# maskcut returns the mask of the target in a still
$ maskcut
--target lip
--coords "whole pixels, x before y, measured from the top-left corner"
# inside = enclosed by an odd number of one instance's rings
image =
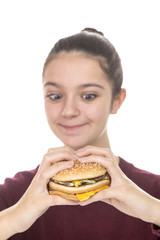
[[[88,124],[86,123],[82,124],[74,125],[65,125],[61,124],[59,125],[65,129],[65,130],[70,131],[76,130],[81,128],[85,126],[86,125]]]

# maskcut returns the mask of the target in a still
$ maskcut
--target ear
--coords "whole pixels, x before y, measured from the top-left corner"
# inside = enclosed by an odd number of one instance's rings
[[[111,112],[111,114],[116,114],[121,105],[124,101],[126,97],[126,90],[125,89],[121,89],[121,92],[117,95],[113,101]]]

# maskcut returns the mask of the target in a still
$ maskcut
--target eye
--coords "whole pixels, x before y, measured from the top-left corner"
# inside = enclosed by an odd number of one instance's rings
[[[98,96],[95,94],[85,94],[81,97],[85,100],[91,101],[93,100]]]
[[[47,97],[54,101],[58,100],[62,98],[62,95],[60,94],[48,94]]]

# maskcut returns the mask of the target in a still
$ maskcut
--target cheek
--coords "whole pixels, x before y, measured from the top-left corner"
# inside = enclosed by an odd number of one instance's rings
[[[47,119],[52,121],[57,119],[60,113],[60,108],[59,108],[52,104],[45,104],[45,110],[47,118]]]
[[[106,104],[97,104],[93,106],[92,105],[83,108],[83,113],[84,111],[87,118],[94,122],[98,124],[103,121],[106,121],[108,118],[110,114],[110,108],[106,106],[108,105]]]

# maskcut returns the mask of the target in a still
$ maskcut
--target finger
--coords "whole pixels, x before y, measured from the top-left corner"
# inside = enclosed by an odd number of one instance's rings
[[[109,157],[114,156],[110,148],[103,148],[92,146],[87,146],[81,149],[77,150],[76,154],[78,154],[76,155],[80,157],[85,156],[87,156],[92,154],[93,155],[100,155],[105,157]]]
[[[46,168],[46,167],[51,165],[55,163],[56,162],[66,160],[73,160],[75,159],[72,153],[69,151],[65,149],[61,149],[56,150],[52,152],[51,151],[46,154],[45,155],[42,162],[40,167],[42,168]]]
[[[91,197],[87,200],[83,201],[79,203],[81,206],[85,206],[94,202],[101,201],[106,198],[107,192],[108,191],[109,191],[108,187],[107,189],[102,190],[94,195],[94,196]]]
[[[39,173],[39,181],[40,183],[38,184],[43,184],[41,185],[46,186],[48,183],[50,179],[51,178],[59,172],[72,167],[74,166],[74,161],[72,160],[70,161],[58,162],[55,164],[47,168],[46,168]]]
[[[120,168],[116,161],[112,158],[106,158],[101,156],[91,155],[86,157],[80,158],[79,157],[79,161],[83,163],[87,163],[94,162],[98,163],[107,169],[107,171],[109,174],[111,178],[111,184],[116,183],[116,184],[120,183],[125,176],[125,175]]]
[[[110,173],[114,174],[115,170],[117,173],[116,165],[117,167],[117,165],[113,159],[111,158],[106,158],[101,156],[93,155],[89,155],[89,156],[81,158],[79,158],[79,161],[82,163],[88,163],[95,162],[101,165],[107,169],[109,173]]]
[[[63,147],[54,148],[50,148],[48,149],[48,153],[51,152],[51,153],[60,151],[60,152],[64,150],[66,150],[72,153],[73,154],[75,154],[76,151],[71,148],[67,146],[63,146]]]
[[[79,201],[77,201],[69,200],[57,195],[50,195],[50,199],[51,203],[50,201],[50,206],[59,205],[79,205]]]

